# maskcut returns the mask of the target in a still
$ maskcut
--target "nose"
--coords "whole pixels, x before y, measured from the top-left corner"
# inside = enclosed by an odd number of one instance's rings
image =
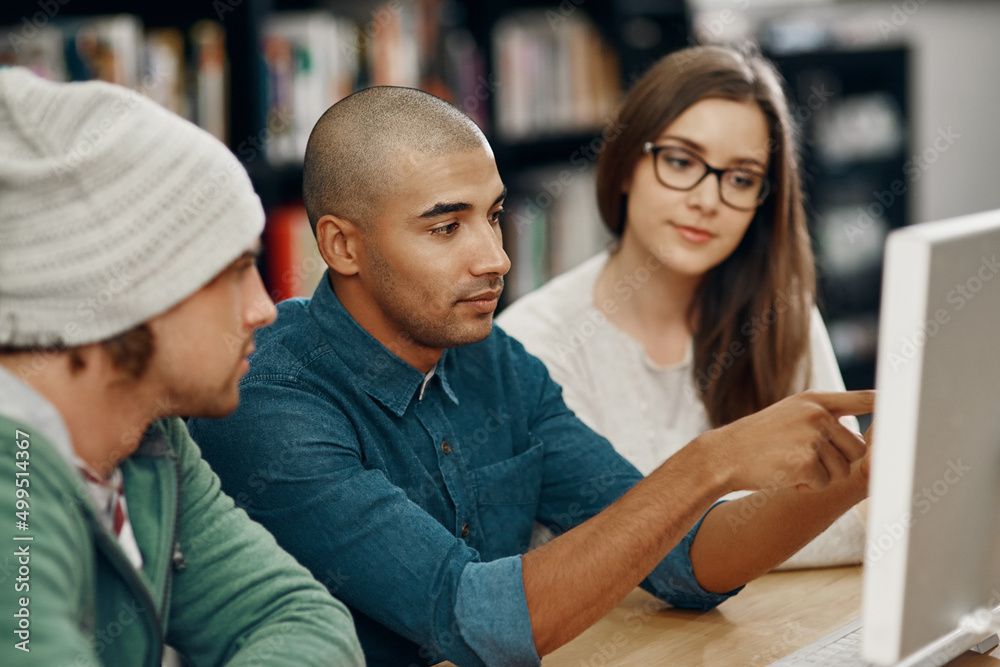
[[[474,275],[487,275],[492,274],[503,276],[508,272],[511,266],[510,260],[503,248],[501,228],[499,224],[493,225],[486,223],[479,226],[478,232],[475,236],[475,247],[472,253],[473,260],[471,270]]]
[[[247,306],[245,314],[245,321],[247,328],[251,331],[267,326],[276,320],[277,312],[276,307],[266,290],[258,270],[254,267],[252,271],[253,275],[249,287],[250,293],[247,300]]]
[[[700,183],[688,191],[687,202],[689,206],[700,208],[706,212],[711,212],[717,210],[721,202],[721,198],[720,194],[721,184],[719,174],[707,173]]]

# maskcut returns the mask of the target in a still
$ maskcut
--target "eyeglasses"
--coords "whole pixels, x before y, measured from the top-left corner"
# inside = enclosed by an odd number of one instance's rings
[[[643,146],[643,152],[653,155],[654,172],[659,182],[667,188],[682,191],[690,191],[700,184],[709,174],[714,174],[717,178],[720,199],[731,208],[742,211],[750,211],[756,208],[765,200],[769,190],[769,182],[764,174],[744,168],[718,169],[710,166],[697,155],[683,148],[675,146],[656,146],[651,142],[646,142]]]

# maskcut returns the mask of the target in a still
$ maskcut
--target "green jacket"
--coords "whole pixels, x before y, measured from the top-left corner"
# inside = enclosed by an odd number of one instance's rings
[[[101,527],[80,477],[38,427],[3,416],[5,405],[0,404],[0,665],[70,665],[159,666],[164,642],[178,649],[193,665],[364,665],[350,613],[321,585],[221,491],[219,482],[178,418],[156,421],[146,433],[137,452],[121,462],[129,514],[145,565],[140,573],[133,568],[114,537]]]

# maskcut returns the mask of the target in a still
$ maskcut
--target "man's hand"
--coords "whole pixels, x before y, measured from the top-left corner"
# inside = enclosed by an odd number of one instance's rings
[[[768,489],[764,492],[721,504],[707,515],[690,549],[695,576],[706,590],[723,593],[754,579],[789,558],[867,494],[867,446],[863,438],[839,423],[840,416],[870,413],[874,405],[874,391],[838,393],[808,392],[787,398],[755,414],[700,436],[712,436],[718,458],[706,462],[726,465],[723,489]]]
[[[690,444],[702,447],[709,460],[719,465],[728,491],[784,487],[798,487],[821,491],[834,481],[845,479],[851,474],[851,463],[865,457],[867,449],[866,441],[837,421],[840,416],[866,414],[873,411],[875,391],[860,391],[837,393],[824,393],[808,391],[789,397],[747,417],[704,434]]]
[[[835,485],[823,493],[804,494],[783,488],[761,506],[753,506],[754,517],[738,535],[726,518],[739,511],[743,498],[707,512],[719,498],[732,490],[803,486],[820,489],[849,474],[851,463],[865,455],[865,442],[838,422],[839,416],[869,413],[874,406],[874,392],[804,393],[784,400],[753,415],[698,436],[602,512],[522,557],[522,577],[538,655],[545,655],[583,631],[613,607],[661,561],[700,517],[705,519],[689,550],[697,582],[710,591],[724,593],[775,567],[860,499],[862,491],[855,483]]]

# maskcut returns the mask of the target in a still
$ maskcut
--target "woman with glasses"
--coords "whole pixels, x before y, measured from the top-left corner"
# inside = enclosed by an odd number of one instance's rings
[[[610,252],[603,252],[509,306],[496,322],[546,363],[553,378],[563,386],[565,403],[646,475],[700,433],[760,410],[786,396],[808,389],[835,391],[845,389],[825,327],[815,306],[814,265],[803,207],[794,129],[776,70],[762,57],[719,47],[692,47],[662,58],[632,87],[613,123],[622,132],[607,144],[597,163],[597,200],[602,219],[616,239]],[[848,513],[785,565],[793,568],[860,562],[865,540],[861,511]]]

